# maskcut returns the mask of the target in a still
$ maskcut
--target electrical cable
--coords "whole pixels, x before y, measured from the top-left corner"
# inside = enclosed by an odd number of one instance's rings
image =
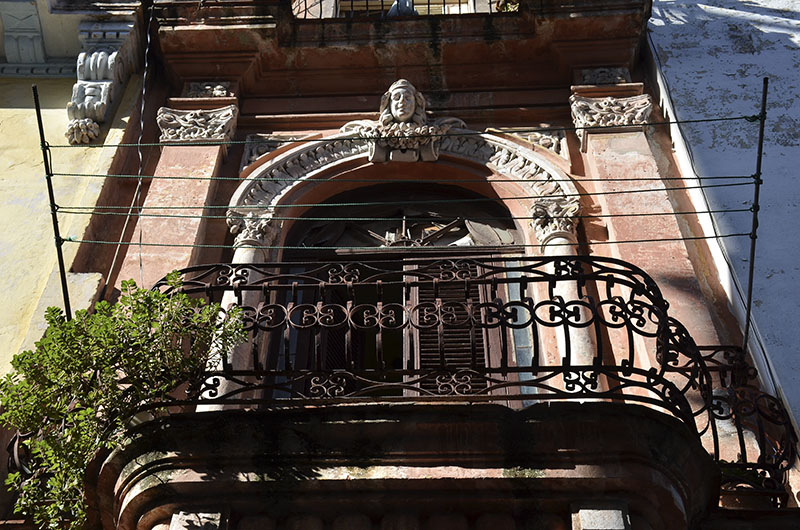
[[[153,9],[152,4],[149,8],[148,22],[145,28],[146,36],[146,44],[144,54],[144,59],[139,122],[139,132],[137,144],[138,171],[136,176],[131,176],[137,178],[137,183],[131,203],[128,208],[128,212],[120,234],[119,244],[115,250],[112,260],[107,272],[99,298],[104,300],[108,280],[111,276],[115,268],[127,229],[129,222],[133,215],[134,206],[137,206],[138,215],[142,214],[141,193],[143,182],[143,155],[141,146],[144,130],[144,115],[146,100],[146,90],[149,65],[149,54],[151,43],[151,28],[153,20]],[[137,223],[139,246],[139,261],[140,283],[143,283],[142,236],[142,230],[141,223]]]
[[[335,203],[301,203],[269,205],[269,209],[304,207],[343,207],[404,205],[409,206],[424,204],[456,204],[482,202],[495,202],[531,199],[535,200],[542,197],[538,196],[486,197],[451,199],[429,199],[423,200],[343,202]],[[649,189],[625,190],[616,190],[597,192],[588,192],[566,193],[558,195],[558,197],[570,197],[601,196],[642,193],[687,190],[702,188],[751,186],[750,182],[743,183],[714,184],[694,186],[668,187]],[[142,206],[141,209],[175,210],[188,209],[230,209],[230,205],[203,205],[201,206]],[[93,207],[89,207],[66,205],[58,205],[59,210],[97,210],[126,208],[121,206],[108,205]],[[254,210],[265,209],[264,205],[239,205],[234,208],[241,210]]]
[[[405,247],[352,246],[311,246],[259,245],[245,245],[246,248],[254,248],[264,250],[358,250],[373,251],[386,248],[409,248]],[[641,243],[657,243],[675,241],[686,241],[712,239],[718,236],[689,236],[689,237],[624,240],[604,241],[592,241],[590,245],[599,245]],[[238,248],[234,245],[175,243],[151,243],[143,242],[142,246],[155,247],[180,248],[206,248],[229,249]],[[65,238],[64,242],[87,244],[117,244],[117,241],[88,240],[69,238]],[[721,235],[718,237],[749,237],[750,233],[734,233]],[[542,244],[515,244],[508,247],[522,247],[540,248]],[[547,246],[577,246],[581,243],[551,243]],[[445,246],[437,248],[477,248],[475,247],[450,247]],[[128,245],[135,245],[135,242],[124,242]]]
[[[752,212],[752,207],[735,209],[696,211],[643,212],[633,213],[601,214],[588,214],[565,216],[551,216],[547,219],[585,219],[608,218],[692,215],[719,213],[737,213]],[[334,222],[339,221],[366,222],[398,221],[400,217],[316,217],[300,216],[294,217],[274,216],[269,218],[278,221],[323,221]],[[228,215],[212,215],[152,214],[142,213],[137,217],[193,219],[227,219]],[[466,219],[472,221],[534,220],[543,218],[540,216],[530,215],[532,216],[478,217],[470,216]],[[437,216],[411,216],[402,218],[409,222],[437,221],[442,222],[454,220],[460,217],[441,215]],[[127,214],[120,212],[66,211],[61,211],[61,213],[76,215],[89,215],[122,216]]]
[[[309,179],[300,177],[280,178],[258,178],[257,180],[267,182],[297,182],[301,181],[316,182],[328,182],[391,183],[398,184],[411,183],[418,184],[420,179],[362,178],[347,178]],[[626,182],[663,181],[686,180],[682,177],[630,177],[608,178],[587,178],[578,177],[563,179],[548,179],[548,182]],[[153,175],[144,177],[157,180],[237,181],[242,182],[246,180],[238,176],[165,176]],[[424,183],[448,183],[527,182],[532,182],[531,179],[519,178],[502,178],[491,180],[484,178],[458,179],[430,179],[426,178]],[[51,176],[70,177],[102,178],[123,179],[139,179],[140,175],[118,174],[57,173]],[[724,179],[737,180],[752,179],[754,175],[732,175],[730,176],[713,176],[697,177],[701,180],[720,180]]]
[[[91,144],[81,145],[63,144],[51,145],[50,148],[73,148],[77,147],[88,148],[154,147],[175,146],[222,146],[245,145],[249,143],[260,143],[246,140],[210,140],[189,143],[179,142],[129,143],[107,144]],[[742,115],[740,116],[701,118],[685,120],[668,120],[656,122],[646,122],[635,125],[638,127],[696,123],[707,123],[742,120],[749,121],[757,121],[760,117],[752,115]],[[517,129],[513,133],[528,133],[562,131],[579,131],[613,129],[619,129],[619,125],[595,125],[591,126],[574,126],[540,127],[521,130]],[[403,138],[460,137],[480,136],[492,133],[467,130],[460,132],[435,133],[403,136]],[[277,136],[274,138],[268,137],[262,137],[262,141],[269,141],[279,143],[302,143],[324,141],[318,138],[289,139]],[[396,136],[342,136],[336,139],[375,141],[385,139],[396,139]]]

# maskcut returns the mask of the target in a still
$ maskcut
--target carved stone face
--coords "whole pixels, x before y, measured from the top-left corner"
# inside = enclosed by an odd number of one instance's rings
[[[391,91],[390,100],[390,109],[393,116],[398,122],[406,122],[413,116],[415,109],[415,103],[414,94],[406,87],[399,87]]]

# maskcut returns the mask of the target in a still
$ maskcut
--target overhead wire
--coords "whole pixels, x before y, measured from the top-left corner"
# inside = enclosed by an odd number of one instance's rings
[[[369,183],[419,183],[419,180],[386,178],[377,177],[373,178],[353,178],[307,179],[300,177],[264,177],[257,180],[268,182],[297,182],[301,181],[316,182],[346,182]],[[684,177],[631,177],[589,178],[577,177],[562,179],[556,178],[548,179],[548,182],[623,182],[684,180]],[[245,180],[239,176],[229,176],[153,175],[144,178],[160,180],[237,181],[241,182]],[[482,178],[458,179],[425,179],[425,183],[467,183],[508,182],[512,183],[527,182],[532,182],[532,179],[520,178],[505,178],[489,180]],[[140,175],[122,174],[61,173],[53,173],[53,176],[72,177],[127,179],[137,179]],[[720,180],[724,179],[737,180],[752,179],[753,175],[721,175],[698,177],[702,180]]]
[[[606,214],[587,214],[564,216],[550,216],[549,219],[583,219],[606,218],[637,217],[710,214],[715,213],[739,213],[752,212],[752,207],[744,208],[698,211],[639,212]],[[271,216],[270,219],[278,221],[309,221],[320,222],[324,221],[333,222],[337,221],[366,222],[399,221],[400,217],[354,217],[350,216],[336,217],[290,216]],[[153,214],[141,213],[136,216],[139,217],[189,219],[227,219],[228,215],[219,215],[197,214],[193,215],[179,214]],[[542,218],[540,216],[515,216],[468,216],[469,221],[533,220]],[[408,222],[445,221],[458,219],[460,217],[449,215],[412,216],[402,217]],[[127,215],[123,212],[71,211],[67,210],[60,213],[76,215],[89,215],[120,216]]]
[[[718,237],[728,238],[733,237],[749,237],[750,233],[739,233],[723,234],[719,236],[691,236],[675,238],[655,238],[624,240],[592,241],[591,245],[670,242],[712,239]],[[266,250],[358,250],[373,251],[392,247],[360,246],[301,246],[279,245],[244,245],[244,247]],[[205,248],[228,249],[237,248],[236,245],[187,243],[159,243],[143,242],[142,246],[155,247],[178,248]],[[117,244],[117,241],[91,240],[64,238],[65,242],[85,244]],[[527,248],[540,248],[541,244],[515,244],[508,247]],[[548,246],[559,246],[576,247],[579,243],[567,242],[569,243],[548,243]],[[438,248],[470,248],[468,247],[450,247],[444,246]],[[137,242],[124,242],[128,245],[135,245]],[[395,248],[408,248],[406,247],[393,247]]]
[[[320,203],[298,203],[269,205],[269,208],[274,209],[304,207],[348,207],[371,206],[395,206],[399,205],[410,206],[426,204],[455,204],[485,202],[498,202],[515,200],[538,199],[542,197],[538,196],[477,197],[450,199],[438,199],[387,201],[326,202]],[[614,190],[594,192],[580,192],[559,194],[558,197],[576,197],[647,193],[687,190],[703,188],[751,186],[752,182],[738,182],[734,183],[700,185],[627,190]],[[230,209],[230,205],[205,205],[189,206],[166,205],[162,206],[140,206],[141,210],[153,209],[162,210],[205,209]],[[119,209],[125,206],[107,205],[88,207],[69,205],[57,205],[59,211],[81,210],[92,209],[90,210]],[[260,210],[266,207],[262,205],[237,205],[236,210]]]
[[[50,148],[73,148],[77,147],[90,148],[153,147],[176,146],[228,146],[258,143],[251,140],[204,140],[187,143],[183,142],[166,142],[101,144],[89,144],[83,145],[61,144],[51,145]],[[675,124],[692,124],[742,120],[752,122],[758,121],[759,115],[737,115],[739,116],[712,117],[682,120],[668,120],[639,123],[637,127],[670,125]],[[619,125],[589,125],[585,126],[558,126],[538,127],[527,129],[514,129],[513,134],[560,131],[584,131],[610,129],[619,129]],[[454,132],[436,133],[413,135],[415,134],[404,135],[403,138],[432,138],[483,136],[492,133],[487,132],[462,130]],[[260,141],[267,141],[281,143],[304,143],[319,142],[320,138],[310,138],[290,139],[276,135],[260,137]],[[372,141],[384,139],[395,139],[395,136],[368,135],[343,135],[336,139],[346,140],[365,140]]]
[[[152,4],[149,8],[148,22],[145,29],[146,37],[146,44],[144,54],[143,74],[139,114],[139,128],[137,146],[138,170],[136,176],[130,175],[138,181],[121,231],[119,240],[105,278],[105,282],[101,291],[100,299],[104,298],[108,280],[112,275],[116,265],[129,222],[133,216],[134,207],[137,207],[138,214],[141,214],[141,193],[143,185],[143,163],[142,140],[144,132],[144,117],[146,101],[147,82],[149,67],[149,54],[151,43],[151,28],[154,14]],[[140,283],[143,284],[142,236],[142,228],[141,223],[137,223],[139,248],[138,256]]]

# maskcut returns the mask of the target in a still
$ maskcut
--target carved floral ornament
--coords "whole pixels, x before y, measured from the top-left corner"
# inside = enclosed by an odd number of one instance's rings
[[[616,127],[637,126],[646,124],[652,111],[652,98],[646,94],[636,96],[621,98],[608,97],[604,98],[589,98],[573,94],[570,98],[571,112],[574,125],[578,128],[585,127]],[[584,129],[578,131],[582,147],[585,146],[586,136],[590,130]]]
[[[379,121],[363,120],[349,123],[342,128],[340,133],[327,138],[301,144],[252,171],[233,196],[228,213],[228,225],[236,237],[235,246],[276,246],[282,221],[275,219],[277,207],[289,191],[328,166],[349,160],[366,157],[372,162],[436,161],[442,155],[484,165],[495,173],[518,181],[527,197],[536,200],[530,215],[537,217],[532,224],[541,243],[545,243],[551,232],[574,234],[577,216],[580,210],[577,190],[564,172],[532,150],[500,137],[466,129],[461,119],[449,118],[429,120],[425,112],[424,97],[407,81],[399,80],[382,97]]]
[[[238,115],[238,109],[234,104],[217,109],[203,110],[180,110],[163,107],[159,108],[157,115],[157,122],[162,134],[160,138],[161,142],[222,141],[229,141],[233,133]]]

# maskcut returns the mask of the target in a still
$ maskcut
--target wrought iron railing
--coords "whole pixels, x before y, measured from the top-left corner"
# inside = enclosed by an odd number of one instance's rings
[[[486,14],[509,12],[516,12],[519,8],[518,0],[293,0],[292,7],[295,17],[301,19],[356,18],[406,18],[431,15],[435,16],[445,15]]]
[[[198,404],[265,405],[390,401],[500,402],[516,408],[547,401],[610,401],[642,404],[674,416],[694,431],[723,470],[723,495],[750,493],[769,496],[775,504],[784,505],[786,472],[794,460],[795,438],[781,401],[758,390],[755,372],[740,349],[725,347],[697,347],[684,327],[668,315],[668,304],[651,278],[641,270],[617,259],[586,257],[521,258],[422,259],[360,262],[211,265],[184,269],[182,291],[219,302],[225,293],[241,307],[250,342],[235,355],[224,355],[220,366],[193,388],[189,402]],[[165,281],[153,288],[170,291]]]
[[[218,264],[184,269],[181,291],[209,300],[239,305],[249,341],[232,352],[221,352],[221,363],[191,383],[186,397],[143,407],[155,413],[192,407],[270,407],[369,402],[492,402],[520,408],[547,401],[618,402],[649,407],[677,418],[693,432],[719,464],[722,474],[722,496],[762,495],[783,506],[786,501],[786,473],[794,461],[795,440],[788,415],[779,400],[758,390],[755,371],[737,347],[697,347],[684,327],[668,315],[668,305],[653,280],[641,270],[617,259],[588,257],[399,259],[366,262],[242,264]],[[163,280],[153,288],[169,292],[176,290]]]

